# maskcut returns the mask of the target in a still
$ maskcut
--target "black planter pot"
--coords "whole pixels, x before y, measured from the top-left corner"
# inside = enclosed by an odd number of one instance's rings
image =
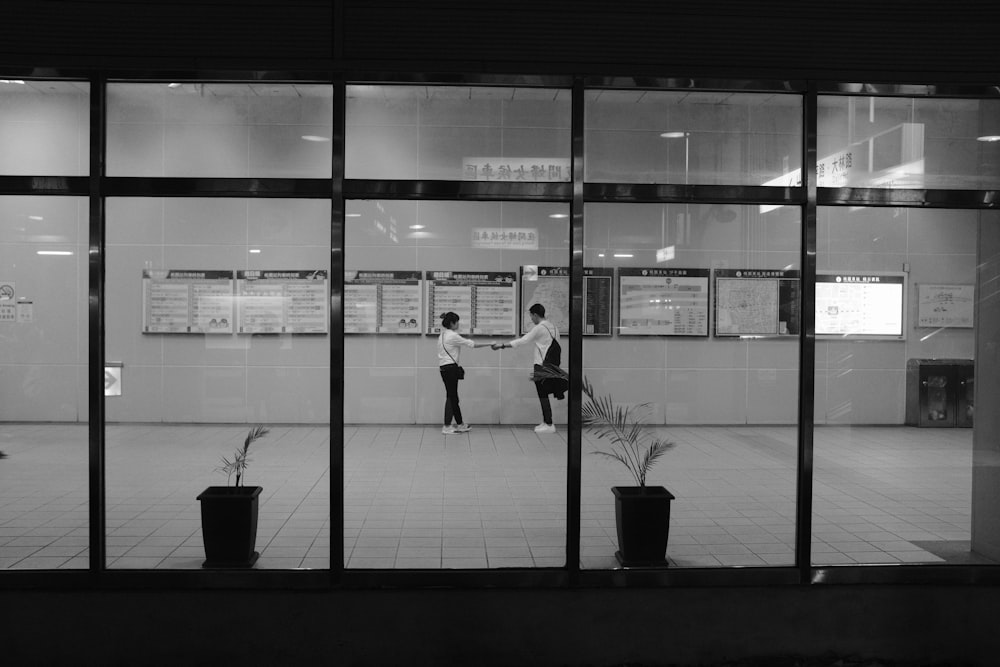
[[[259,486],[245,487],[213,486],[206,489],[197,498],[201,503],[202,529],[206,558],[202,566],[207,568],[226,567],[252,567],[260,555],[255,551],[258,517],[258,498],[263,488]]]
[[[619,550],[615,556],[623,567],[663,567],[667,565],[666,550],[669,535],[670,503],[675,497],[663,486],[648,486],[646,487],[611,487],[615,498],[615,511]]]

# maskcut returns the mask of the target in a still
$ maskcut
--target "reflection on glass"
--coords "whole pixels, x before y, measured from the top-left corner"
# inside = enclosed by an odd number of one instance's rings
[[[672,495],[666,553],[659,551],[660,565],[675,567],[786,566],[794,562],[799,317],[798,312],[800,220],[798,208],[784,207],[763,212],[756,206],[698,204],[587,204],[585,211],[585,270],[612,270],[616,276],[613,336],[584,336],[584,375],[596,396],[608,397],[618,406],[639,412],[647,439],[640,443],[640,459],[658,443],[673,443],[647,471],[645,485],[667,489]],[[636,483],[626,466],[605,456],[584,456],[583,473],[581,565],[585,568],[608,569],[630,564],[624,553],[624,526],[616,521],[622,499]],[[605,419],[584,432],[583,453],[616,451],[610,439],[598,437]],[[638,531],[651,537],[653,527]]]
[[[820,96],[819,101],[817,149],[817,182],[822,187],[995,189],[1000,183],[1000,102],[991,100],[923,98]]]
[[[585,136],[587,153],[586,181],[597,182],[795,186],[801,182],[802,96],[785,94],[621,90],[617,91],[589,91],[586,96]]]
[[[256,177],[329,178],[331,174],[332,87],[320,85],[265,83],[237,84],[198,83],[146,84],[129,83],[108,85],[107,163],[109,176]]]
[[[4,422],[0,443],[0,570],[87,568],[89,548],[88,485],[88,402],[87,398],[88,348],[88,277],[87,200],[67,197],[5,197],[0,198],[0,357],[3,398],[0,402],[0,421]]]
[[[24,80],[18,79],[0,79],[0,175],[85,175],[89,173],[89,84],[84,82]]]
[[[526,311],[532,303],[542,301],[554,322],[568,311],[568,212],[565,204],[460,202],[350,201],[346,208],[345,345],[345,558],[348,568],[447,568],[551,567],[565,565],[566,401],[551,398],[555,433],[534,431],[542,416],[535,386],[529,379],[535,358],[533,344],[494,350],[486,343],[510,343],[532,324]],[[466,379],[456,382],[461,420],[472,429],[457,428],[458,417],[446,402],[451,363],[463,366]],[[441,346],[446,313],[455,313],[459,319],[449,331],[482,347]],[[565,360],[568,354],[568,330],[559,331]]]
[[[107,398],[107,565],[111,568],[200,568],[205,558],[197,496],[208,487],[234,483],[218,468],[242,446],[249,427],[263,423],[271,433],[251,447],[243,483],[261,487],[256,548],[261,553],[256,568],[329,567],[329,284],[330,202],[323,200],[274,200],[118,198],[107,203],[106,359],[121,363],[122,395]]]
[[[822,302],[817,290],[817,331],[822,318],[844,324],[836,335],[820,335],[816,341],[813,564],[821,565],[882,564],[928,564],[984,562],[999,555],[970,542],[971,515],[992,513],[991,502],[972,497],[974,436],[979,438],[980,424],[970,429],[973,405],[962,386],[972,384],[976,344],[975,297],[983,287],[976,268],[982,252],[978,239],[986,224],[976,211],[830,207],[818,209],[818,273],[836,277],[842,287]],[[878,298],[879,282],[894,281],[902,274],[904,289],[891,304]],[[902,318],[901,336],[880,328],[889,316]]]
[[[346,171],[349,178],[462,180],[520,182],[565,182],[570,180],[570,95],[568,90],[521,88],[354,85],[347,87]]]

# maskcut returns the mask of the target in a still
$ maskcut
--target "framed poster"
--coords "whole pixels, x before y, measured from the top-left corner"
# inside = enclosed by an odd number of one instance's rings
[[[328,332],[328,283],[326,270],[247,270],[237,272],[237,334],[324,334]]]
[[[517,315],[517,273],[510,272],[426,271],[425,276],[426,298],[428,317],[427,333],[436,334],[441,332],[440,315],[446,312],[454,312],[459,315],[459,332],[463,334],[504,335],[515,335]]]
[[[918,311],[917,326],[939,328],[943,327],[972,328],[974,324],[974,285],[968,284],[918,284]]]
[[[619,282],[619,335],[694,336],[709,336],[709,290],[710,270],[687,268],[619,268],[618,272]]]
[[[731,336],[798,336],[801,327],[800,306],[800,273],[795,270],[740,269],[715,269],[715,335],[720,337]]]
[[[570,325],[569,310],[569,267],[558,267],[527,265],[520,267],[520,287],[521,293],[520,316],[520,334],[526,333],[533,327],[528,310],[532,304],[541,303],[546,309],[546,319],[553,323],[562,335],[568,334]],[[583,286],[584,318],[584,335],[611,335],[613,307],[612,299],[614,268],[584,268]]]
[[[144,269],[142,275],[142,334],[163,333],[194,334],[232,334],[234,330],[234,272],[230,270],[162,270]]]
[[[843,338],[848,337],[881,340],[904,340],[906,316],[906,273],[844,273],[818,272],[816,280],[816,335],[832,338]]]
[[[424,332],[424,311],[423,304],[424,294],[422,271],[363,270],[365,271],[345,271],[344,298],[344,332],[353,334],[366,333],[382,333],[418,335]]]

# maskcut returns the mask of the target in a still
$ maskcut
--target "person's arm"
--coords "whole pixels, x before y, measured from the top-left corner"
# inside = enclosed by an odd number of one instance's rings
[[[477,342],[471,339],[466,338],[456,333],[452,339],[456,344],[461,345],[475,349],[476,348],[492,346],[492,343],[488,342]]]
[[[515,348],[523,345],[531,343],[537,338],[540,333],[540,325],[535,325],[530,331],[523,336],[505,343],[501,343],[493,349]]]

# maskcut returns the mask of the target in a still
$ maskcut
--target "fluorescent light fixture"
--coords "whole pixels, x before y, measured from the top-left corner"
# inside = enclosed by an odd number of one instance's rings
[[[252,254],[260,254],[261,252],[261,250],[256,248],[251,248],[253,249],[249,249],[249,253]]]
[[[70,256],[74,254],[72,251],[64,251],[44,250],[36,251],[38,255],[63,256]]]
[[[599,253],[598,256],[600,258],[604,258],[605,256],[605,254],[603,253]]]
[[[43,221],[45,217],[41,216],[35,215],[30,215],[29,214],[28,219],[34,221]]]
[[[550,214],[549,217],[555,219],[559,219],[568,218],[569,216],[568,214],[564,213],[553,213],[555,214]]]
[[[12,84],[25,85],[25,81],[21,80],[7,79],[0,79],[0,83]]]
[[[329,142],[330,138],[325,136],[317,135],[302,135],[301,138],[306,141],[315,142]]]
[[[632,258],[634,254],[619,253],[615,253],[614,256],[616,258]]]
[[[426,227],[424,225],[416,224],[409,226],[409,229],[418,230],[423,229]]]
[[[184,84],[178,83],[170,83],[169,85],[168,83],[168,88],[174,89],[180,87]]]
[[[346,217],[351,218],[361,217],[361,213],[348,213],[344,216]]]
[[[985,135],[977,137],[977,140],[983,142],[987,142],[991,143],[1000,141],[1000,135]]]
[[[688,133],[683,131],[670,131],[666,132],[660,133],[660,137],[665,138],[682,138],[688,135]]]

